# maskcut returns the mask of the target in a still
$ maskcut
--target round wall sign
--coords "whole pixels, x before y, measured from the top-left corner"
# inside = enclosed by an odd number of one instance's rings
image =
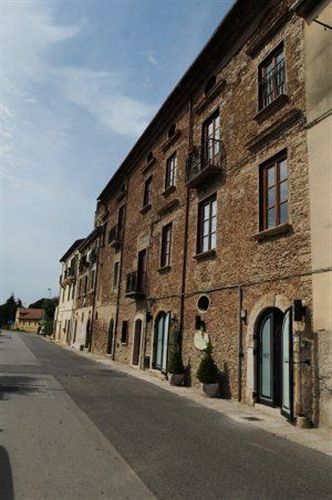
[[[209,341],[209,337],[207,333],[204,333],[200,331],[196,331],[195,335],[194,336],[194,343],[195,347],[199,350],[205,350],[208,346]]]

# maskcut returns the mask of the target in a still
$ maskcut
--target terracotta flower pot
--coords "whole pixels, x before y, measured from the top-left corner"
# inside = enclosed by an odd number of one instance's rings
[[[205,397],[207,397],[212,398],[217,397],[219,390],[219,383],[209,383],[211,384],[200,383],[201,391]]]
[[[180,374],[175,374],[167,373],[169,384],[175,386],[181,386],[184,380],[184,373]]]

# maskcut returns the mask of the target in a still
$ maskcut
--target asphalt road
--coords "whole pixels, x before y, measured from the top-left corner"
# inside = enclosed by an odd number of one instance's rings
[[[1,337],[1,358],[0,393],[2,388],[0,439],[3,470],[0,488],[5,484],[6,493],[0,494],[0,499],[91,498],[134,499],[138,498],[179,499],[332,499],[332,461],[329,457],[243,423],[234,422],[218,413],[176,396],[153,385],[103,366],[35,336],[27,334],[7,333]],[[46,449],[47,457],[38,458],[41,449]],[[28,465],[29,477],[22,470]]]

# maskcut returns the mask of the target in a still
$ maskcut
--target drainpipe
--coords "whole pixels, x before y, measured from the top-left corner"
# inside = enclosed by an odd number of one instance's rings
[[[92,350],[93,329],[94,323],[95,312],[98,287],[97,289],[98,281],[99,262],[100,252],[101,243],[101,239],[99,236],[98,241],[98,251],[97,255],[95,272],[94,291],[94,295],[92,307],[92,312],[90,330],[91,328],[90,337],[90,341],[89,352],[93,351]],[[104,230],[105,232],[105,227]]]
[[[117,332],[119,316],[119,309],[120,299],[121,287],[123,268],[123,258],[124,250],[123,252],[125,237],[126,218],[127,210],[127,200],[126,200],[124,212],[124,217],[122,233],[122,241],[120,261],[119,269],[118,286],[117,290],[116,307],[116,312],[114,325],[113,346],[111,358],[115,361],[116,342],[117,336]],[[126,181],[127,189],[127,195],[129,191],[129,177],[127,177]]]
[[[189,216],[190,194],[190,190],[187,186],[186,191],[186,199],[185,218],[184,237],[183,260],[181,291],[180,316],[179,335],[180,333],[179,339],[180,349],[182,349],[183,332],[184,324],[185,293],[186,281],[187,257],[187,248],[189,225]],[[188,153],[191,149],[193,144],[193,101],[192,96],[190,96],[189,103],[189,116],[188,139]]]
[[[238,372],[237,376],[238,388],[238,393],[237,398],[240,403],[242,396],[242,360],[243,356],[242,333],[242,311],[243,295],[243,291],[240,285],[238,285],[238,342]]]

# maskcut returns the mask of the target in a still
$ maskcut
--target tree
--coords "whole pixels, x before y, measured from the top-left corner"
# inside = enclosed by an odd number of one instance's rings
[[[29,308],[33,308],[42,309],[45,311],[45,320],[53,320],[54,318],[55,310],[58,304],[58,297],[54,297],[50,299],[48,298],[42,298],[33,303],[29,305]]]
[[[2,325],[6,325],[10,324],[15,321],[16,311],[18,307],[22,307],[22,302],[19,298],[15,300],[15,297],[13,293],[9,297],[4,304],[0,305],[0,324]]]

